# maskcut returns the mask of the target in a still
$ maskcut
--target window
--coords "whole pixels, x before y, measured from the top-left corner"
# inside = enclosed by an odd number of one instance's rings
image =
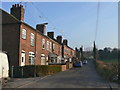
[[[53,44],[53,53],[55,50],[55,44]]]
[[[61,47],[59,47],[58,50],[58,54],[61,54]]]
[[[71,55],[73,55],[72,52],[71,50]]]
[[[50,51],[52,51],[52,43],[50,41]]]
[[[45,49],[45,39],[42,39],[42,49]]]
[[[41,54],[41,65],[45,65],[45,55],[43,54]]]
[[[34,38],[34,34],[32,33],[31,33],[31,37],[30,40],[31,46],[34,46],[34,40],[35,42]]]
[[[22,39],[26,39],[26,30],[24,29],[22,29]]]
[[[35,63],[35,56],[34,52],[29,52],[29,63],[30,65],[34,65]]]
[[[47,47],[46,47],[48,51],[49,49],[49,41],[47,41]]]

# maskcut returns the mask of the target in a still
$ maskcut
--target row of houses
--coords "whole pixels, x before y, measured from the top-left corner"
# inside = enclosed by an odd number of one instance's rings
[[[37,23],[36,28],[34,28],[26,23],[24,21],[24,10],[23,6],[19,4],[15,4],[14,6],[13,4],[10,10],[10,14],[5,11],[1,9],[0,11],[2,12],[2,50],[7,52],[9,60],[10,66],[16,66],[35,65],[40,65],[59,64],[63,64],[67,62],[71,63],[75,58],[76,57],[76,53],[75,50],[68,46],[68,40],[66,39],[62,39],[62,37],[63,36],[59,35],[55,38],[54,36],[54,32],[47,32],[47,36],[46,33],[46,25],[49,23],[38,24]]]

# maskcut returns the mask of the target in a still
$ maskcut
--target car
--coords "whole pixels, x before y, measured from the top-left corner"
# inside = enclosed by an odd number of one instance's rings
[[[83,64],[87,64],[88,63],[87,60],[83,60],[83,62],[82,60]]]
[[[74,67],[82,67],[83,66],[82,61],[78,61],[80,62],[75,62]]]

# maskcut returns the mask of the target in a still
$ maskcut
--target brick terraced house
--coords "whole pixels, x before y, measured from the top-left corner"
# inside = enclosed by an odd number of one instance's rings
[[[46,33],[46,27],[47,23],[39,24],[36,25],[36,29],[24,22],[24,10],[23,6],[19,4],[12,5],[12,6],[10,14],[4,11],[4,10],[0,10],[1,11],[2,11],[2,49],[3,51],[7,51],[9,60],[10,66],[16,66],[35,65],[48,65],[52,63],[64,63],[67,61],[72,62],[73,57],[75,57],[75,50],[74,50],[67,45],[67,40],[63,40],[63,44],[62,41],[62,36],[57,36],[56,40],[54,37],[54,32],[47,32],[47,36]]]

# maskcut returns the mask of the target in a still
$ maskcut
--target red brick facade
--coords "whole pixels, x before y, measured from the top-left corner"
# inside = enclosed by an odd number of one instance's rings
[[[12,27],[10,26],[15,27],[15,24],[14,26],[10,25],[6,26],[7,25],[3,25],[3,32],[6,31],[6,32],[10,37],[12,34],[13,38],[18,41],[12,43],[10,44],[16,43],[18,44],[18,48],[12,47],[12,44],[10,48],[11,48],[8,53],[11,53],[13,52],[13,48],[16,49],[18,49],[18,51],[16,51],[16,54],[9,56],[11,61],[12,61],[12,57],[15,57],[13,56],[18,55],[18,58],[14,59],[15,60],[20,64],[17,66],[32,65],[48,65],[50,63],[61,63],[61,60],[68,58],[70,58],[67,60],[72,60],[73,57],[75,57],[75,50],[66,45],[62,44],[61,40],[57,41],[59,40],[54,39],[54,37],[49,37],[44,34],[45,29],[44,31],[45,27],[46,29],[45,25],[41,28],[41,26],[39,27],[43,30],[37,30],[40,28],[38,27],[37,27],[38,29],[35,29],[27,24],[23,22],[21,22],[21,20],[18,20],[21,18],[23,20],[24,17],[22,17],[18,18],[11,15],[5,12],[6,13],[2,13],[9,16],[8,17],[12,18],[13,20],[9,21],[3,17],[6,22],[3,24],[6,24],[13,21],[14,19],[18,21],[15,23],[19,26],[11,29],[17,30],[15,31],[18,33],[18,37],[14,37],[15,36],[14,33],[8,31],[6,30]],[[14,11],[15,10],[19,10],[20,9],[14,9],[20,7],[21,9],[24,6],[18,5],[18,7],[13,7],[11,8],[15,8],[11,10]],[[4,47],[3,45],[4,50],[7,51],[9,50],[5,49],[9,47],[8,45],[7,47],[8,42],[4,42],[4,43],[6,46]],[[22,12],[22,16],[23,16],[24,9],[21,10],[23,11],[19,13],[21,14]],[[9,39],[9,42],[11,42],[11,39]],[[4,32],[4,34],[5,39],[6,37]],[[10,64],[13,65],[15,64]],[[7,54],[9,55],[11,54]],[[12,63],[14,63],[13,61]]]

